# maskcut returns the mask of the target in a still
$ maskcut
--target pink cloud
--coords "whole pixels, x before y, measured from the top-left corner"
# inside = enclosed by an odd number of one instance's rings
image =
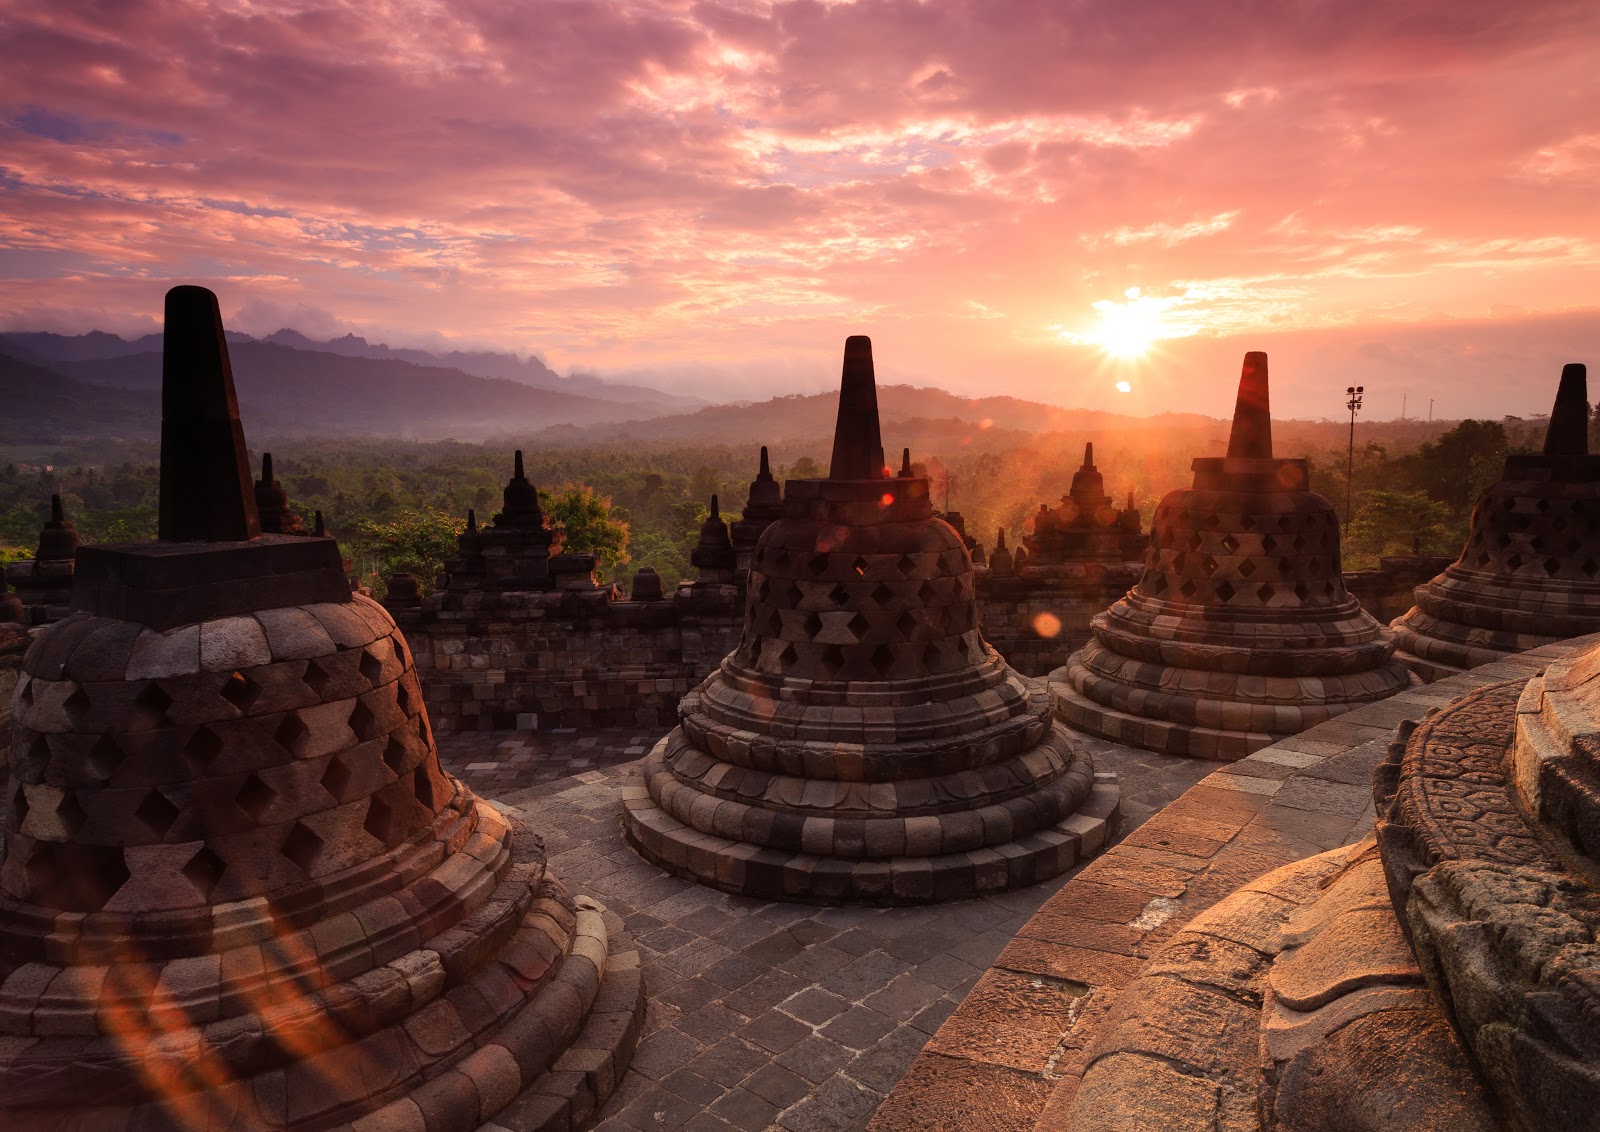
[[[209,282],[246,323],[293,310],[396,343],[424,335],[545,354],[558,368],[654,373],[699,389],[749,395],[808,371],[827,384],[841,335],[867,329],[891,371],[965,391],[990,391],[998,378],[1024,397],[1128,408],[1098,375],[1104,359],[1070,341],[1093,330],[1095,307],[1139,286],[1194,336],[1169,340],[1170,408],[1206,408],[1209,388],[1182,367],[1241,349],[1245,338],[1350,343],[1351,365],[1392,364],[1356,344],[1404,340],[1414,326],[1494,317],[1532,366],[1551,315],[1600,307],[1600,222],[1593,208],[1600,13],[1587,3],[1349,3],[1270,8],[1246,4],[1001,2],[697,3],[676,0],[504,3],[113,2],[70,4],[17,2],[0,32],[0,139],[0,314],[4,325],[142,326],[172,280]],[[1321,370],[1275,366],[1284,411],[1314,410]],[[1483,379],[1483,410],[1516,411],[1527,374]],[[1449,352],[1415,353],[1442,375]]]

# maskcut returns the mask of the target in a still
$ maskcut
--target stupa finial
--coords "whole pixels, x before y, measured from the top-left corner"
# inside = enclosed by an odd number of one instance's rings
[[[902,452],[902,464],[898,474],[899,478],[911,478],[913,475],[911,464],[909,447],[905,447]]]
[[[1245,355],[1240,379],[1227,456],[1231,458],[1272,459],[1271,421],[1269,400],[1268,361],[1266,352],[1252,351]]]
[[[1586,366],[1581,363],[1569,363],[1564,366],[1547,430],[1543,451],[1545,455],[1586,455],[1589,411],[1586,387]]]
[[[1093,442],[1086,442],[1083,461],[1083,467],[1092,467],[1094,463],[1093,452]]]
[[[768,448],[764,444],[760,449],[760,456],[758,476],[763,479],[771,478]]]
[[[183,285],[168,290],[165,301],[160,489],[158,535],[166,541],[242,541],[260,535],[260,525],[220,310],[215,294],[202,287]]]
[[[857,335],[846,338],[835,436],[828,478],[838,480],[862,480],[883,478],[882,442],[870,337]]]

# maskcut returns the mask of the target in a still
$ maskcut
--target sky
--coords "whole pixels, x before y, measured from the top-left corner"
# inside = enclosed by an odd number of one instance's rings
[[[1269,350],[1277,415],[1341,418],[1348,385],[1363,384],[1369,417],[1495,415],[1547,412],[1563,361],[1600,362],[1600,10],[1593,0],[1207,0],[727,0],[349,0],[0,0],[0,329],[155,330],[165,288],[182,281],[213,287],[231,328],[261,335],[287,325],[319,338],[350,332],[395,345],[508,349],[552,365],[724,400],[833,387],[846,335],[872,335],[880,379],[1132,413],[1229,412],[1243,351]]]

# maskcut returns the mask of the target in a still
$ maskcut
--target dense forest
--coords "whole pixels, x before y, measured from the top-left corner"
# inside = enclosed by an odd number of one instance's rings
[[[306,520],[321,509],[361,581],[381,591],[384,575],[401,568],[429,580],[439,571],[471,507],[485,523],[498,509],[512,454],[503,446],[454,441],[271,442],[277,476]],[[1346,427],[1333,422],[1278,422],[1278,453],[1304,455],[1312,462],[1312,484],[1343,513],[1348,486],[1355,507],[1344,546],[1347,569],[1375,565],[1380,556],[1410,552],[1453,553],[1460,547],[1476,494],[1500,475],[1506,453],[1539,445],[1545,420],[1508,418],[1501,421],[1375,422],[1358,426],[1353,483],[1346,483]],[[642,444],[530,449],[525,461],[564,547],[599,553],[603,578],[626,580],[641,566],[652,565],[670,582],[694,576],[688,560],[713,494],[720,495],[724,517],[736,518],[757,465],[756,444]],[[962,512],[969,532],[988,546],[1001,526],[1015,539],[1042,502],[1054,502],[1066,491],[1088,439],[1095,442],[1096,462],[1119,503],[1131,492],[1146,521],[1162,493],[1187,483],[1192,455],[1219,452],[1225,443],[1226,422],[1184,419],[1179,437],[1155,435],[1149,422],[1111,421],[1096,436],[972,428],[915,462],[932,480],[936,507]],[[52,493],[59,493],[86,543],[153,537],[156,517],[156,447],[147,443],[85,441],[71,446],[0,447],[0,561],[30,557]],[[826,440],[773,446],[774,473],[780,478],[825,475]],[[922,434],[927,422],[912,422],[890,433]]]

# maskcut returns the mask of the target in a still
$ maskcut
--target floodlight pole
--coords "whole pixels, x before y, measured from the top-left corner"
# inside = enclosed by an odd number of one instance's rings
[[[1350,413],[1349,441],[1347,459],[1347,494],[1344,531],[1347,536],[1352,513],[1353,499],[1353,460],[1354,426],[1357,413],[1361,407],[1364,391],[1364,386],[1347,387],[1347,407]]]

